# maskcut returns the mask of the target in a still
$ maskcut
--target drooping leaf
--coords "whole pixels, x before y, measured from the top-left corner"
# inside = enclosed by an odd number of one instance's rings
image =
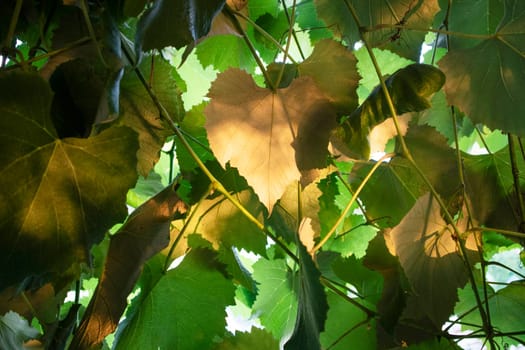
[[[317,43],[311,55],[304,61],[298,65],[298,71],[301,76],[311,76],[320,89],[325,93],[328,98],[337,108],[338,113],[342,114],[351,112],[358,106],[356,89],[360,78],[356,68],[356,59],[354,55],[343,46],[335,41],[331,40],[324,40]]]
[[[186,206],[176,194],[174,186],[170,185],[134,211],[125,224],[111,239],[104,270],[94,294],[84,314],[82,322],[75,333],[75,337],[72,342],[74,348],[89,348],[101,343],[107,335],[114,331],[127,305],[127,296],[132,290],[139,276],[144,262],[169,244],[170,223],[175,217],[183,215],[186,211]]]
[[[450,51],[438,64],[448,78],[444,88],[449,103],[458,107],[476,123],[482,123],[493,129],[497,129],[522,136],[525,136],[525,123],[522,118],[515,117],[525,114],[525,105],[520,97],[525,84],[525,72],[522,68],[525,64],[525,3],[518,0],[505,0],[505,13],[494,35],[471,48]]]
[[[253,327],[248,333],[236,332],[234,336],[227,337],[212,350],[244,350],[248,349],[253,350],[275,350],[279,349],[279,343],[266,331]]]
[[[299,269],[297,279],[296,288],[298,296],[298,311],[294,330],[290,338],[284,346],[284,350],[293,350],[300,349],[315,350],[320,348],[320,333],[325,329],[325,325],[328,309],[328,305],[325,292],[320,280],[321,275],[304,246],[298,241],[298,247]]]
[[[122,80],[120,97],[121,115],[121,123],[130,127],[138,133],[139,137],[140,148],[137,154],[138,160],[138,171],[145,178],[159,159],[159,152],[167,137],[174,133],[166,123],[161,119],[159,110],[151,98],[134,70],[130,68],[125,74]],[[181,92],[177,84],[177,72],[168,62],[157,56],[145,58],[139,68],[144,77],[148,77],[150,86],[160,102],[166,109],[174,121],[179,121],[183,118],[184,110],[181,98]]]
[[[445,81],[445,76],[440,70],[430,65],[418,64],[413,64],[399,70],[384,81],[393,102],[395,110],[398,115],[409,112],[417,112],[431,107],[428,98],[442,87]],[[339,150],[349,156],[368,159],[370,148],[368,138],[371,129],[379,123],[392,116],[385,96],[381,86],[377,86],[366,100],[335,130],[332,139]]]
[[[257,86],[249,75],[239,70],[230,69],[219,76],[212,86],[208,95],[212,100],[206,109],[208,134],[212,148],[219,161],[223,164],[229,163],[239,169],[240,173],[246,178],[264,204],[271,210],[275,202],[291,182],[300,178],[300,170],[324,168],[326,164],[328,135],[335,122],[335,115],[329,103],[309,78],[304,77],[297,79],[286,89],[279,89],[275,92]]]
[[[349,6],[353,7],[360,22],[360,25],[369,30],[364,32],[364,38],[374,46],[387,49],[415,61],[419,60],[421,45],[424,41],[425,33],[397,28],[373,28],[378,25],[405,25],[420,28],[428,28],[432,25],[435,14],[439,11],[438,0],[421,1],[403,0],[392,0],[388,1],[378,0],[350,0],[334,2],[329,0],[315,0],[318,14],[335,34],[340,36],[352,46],[361,39],[357,25],[349,10]]]
[[[457,300],[457,289],[464,287],[468,279],[467,267],[459,252],[457,239],[454,232],[441,216],[440,208],[436,200],[429,193],[418,199],[412,209],[388,235],[393,253],[399,257],[400,262],[412,288],[412,292],[419,300],[418,304],[438,329],[445,322],[452,313],[455,304]],[[477,256],[474,252],[476,247],[474,234],[459,239],[467,239],[468,262],[473,266]],[[460,230],[467,229],[457,224]]]
[[[369,349],[378,348],[375,331],[375,322],[373,319],[367,320],[367,315],[361,310],[344,299],[340,296],[333,293],[328,293],[328,301],[329,309],[326,324],[326,330],[320,335],[321,343],[325,349],[343,350],[352,348],[361,349]]]
[[[162,49],[168,46],[172,46],[176,48],[180,48],[188,44],[192,44],[209,32],[213,19],[221,10],[226,0],[186,0],[180,1],[160,0],[156,0],[151,8],[146,11],[141,17],[137,27],[137,32],[136,36],[137,48],[146,51],[154,49]]]
[[[278,340],[283,342],[290,338],[294,329],[295,322],[298,310],[298,299],[291,284],[292,272],[288,267],[286,261],[282,259],[273,260],[259,259],[253,266],[254,271],[253,276],[258,284],[258,293],[252,309],[259,317],[263,326]]]
[[[135,348],[148,349],[207,349],[213,347],[214,337],[222,335],[226,324],[226,306],[234,303],[235,288],[231,281],[225,278],[215,260],[215,254],[207,250],[197,249],[189,253],[178,267],[167,272],[153,288],[134,317],[122,332],[114,349],[131,349]],[[150,322],[153,318],[157,322]]]
[[[96,136],[85,139],[66,138],[58,140],[50,117],[51,92],[46,82],[33,73],[7,73],[0,76],[0,112],[3,116],[0,121],[0,172],[2,183],[0,194],[0,231],[4,232],[1,239],[1,263],[3,267],[0,280],[0,290],[11,284],[21,282],[25,277],[47,274],[58,274],[68,269],[75,262],[89,261],[89,248],[103,237],[104,232],[126,216],[125,198],[126,192],[136,181],[136,158],[134,153],[138,147],[135,133],[126,127],[109,128]],[[26,95],[26,91],[32,91],[32,95]],[[11,266],[18,266],[15,271]]]
[[[35,338],[39,336],[39,332],[28,324],[27,320],[23,319],[20,315],[15,312],[11,311],[0,317],[0,349],[21,349],[25,348],[23,345],[25,341]]]

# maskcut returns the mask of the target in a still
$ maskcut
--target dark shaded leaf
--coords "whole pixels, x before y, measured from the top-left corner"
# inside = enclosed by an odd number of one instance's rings
[[[144,262],[168,245],[169,241],[170,224],[172,220],[186,213],[186,206],[177,196],[174,189],[171,185],[135,210],[124,225],[111,239],[103,274],[78,329],[72,342],[72,348],[88,349],[102,342],[104,338],[115,330],[127,304],[127,297],[138,279]]]
[[[89,248],[93,244],[100,241],[106,230],[127,215],[125,200],[126,191],[136,182],[136,158],[134,154],[137,148],[136,134],[127,127],[112,127],[95,136],[85,139],[67,138],[60,141],[57,137],[50,117],[51,93],[48,84],[34,73],[12,73],[0,75],[0,147],[3,151],[0,155],[0,176],[2,183],[0,194],[0,231],[8,233],[2,236],[0,257],[2,267],[0,289],[12,284],[20,282],[26,277],[62,273],[74,264],[89,260]],[[26,91],[32,91],[31,95],[26,95]],[[15,271],[11,266],[18,266]]]

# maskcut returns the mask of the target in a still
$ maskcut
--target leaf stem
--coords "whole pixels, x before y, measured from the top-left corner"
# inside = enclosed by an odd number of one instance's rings
[[[21,9],[23,2],[23,0],[17,0],[15,6],[8,29],[7,35],[5,39],[5,44],[4,42],[3,46],[10,49],[12,42],[18,21]],[[3,68],[7,62],[7,56],[3,56],[2,68]]]
[[[349,297],[346,293],[343,292],[327,278],[321,275],[320,279],[321,283],[327,287],[329,289],[362,311],[366,314],[368,319],[375,317],[377,314],[376,312],[359,303],[353,299]]]
[[[336,231],[339,226],[344,220],[350,209],[364,187],[368,182],[374,173],[382,163],[386,159],[396,155],[392,153],[389,153],[384,155],[376,162],[370,171],[353,194],[352,197],[340,215],[337,220],[329,231],[318,244],[313,247],[310,253],[313,255],[317,251],[325,244]]]
[[[400,29],[416,31],[421,32],[429,32],[454,36],[466,38],[477,39],[486,39],[497,38],[503,41],[495,34],[474,34],[459,32],[450,31],[441,29],[425,28],[415,27],[409,26],[405,24],[399,24],[379,24],[372,26],[359,26],[359,27],[363,33],[371,32],[376,31],[383,29]]]
[[[519,170],[517,164],[516,155],[514,135],[508,133],[508,143],[510,159],[513,178],[514,191],[518,200],[518,215],[520,220],[519,224],[519,228],[520,232],[525,232],[525,207],[523,197],[521,192],[520,179],[520,175]]]
[[[289,53],[289,49],[291,44],[291,40],[293,32],[293,27],[294,25],[292,21],[289,25],[288,37],[287,38],[285,50],[285,54],[283,59],[283,63],[279,72],[279,73],[275,86],[278,88],[280,85],[284,74],[286,59]],[[295,16],[295,12],[296,0],[293,0],[292,14],[292,18],[296,17]],[[284,5],[284,0],[283,2],[283,7]]]
[[[288,7],[286,6],[286,2],[287,1],[283,0],[281,1],[284,11],[285,15],[287,19],[289,26],[293,28],[295,20],[295,12],[297,7],[296,2],[295,0],[294,1],[292,13],[291,17],[288,11]],[[295,30],[293,30],[292,33],[295,42],[302,60],[304,60],[305,56],[302,49],[300,44]]]

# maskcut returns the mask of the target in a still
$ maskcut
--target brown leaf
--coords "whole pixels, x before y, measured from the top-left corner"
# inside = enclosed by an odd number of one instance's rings
[[[438,329],[449,317],[457,300],[457,289],[465,286],[468,278],[468,272],[463,259],[459,253],[458,246],[452,227],[442,218],[439,203],[428,193],[418,199],[412,208],[397,226],[392,229],[386,239],[390,241],[389,249],[398,257],[412,288],[413,293],[423,311],[433,322]],[[471,249],[475,249],[475,236],[471,234],[467,237],[468,257],[471,264],[475,263],[477,254]],[[457,223],[459,230],[466,230],[466,220]]]
[[[175,187],[170,185],[135,210],[124,225],[111,239],[109,250],[101,278],[73,340],[70,348],[79,349],[89,349],[101,343],[106,336],[114,331],[126,306],[126,299],[136,282],[146,261],[166,246],[169,241],[170,224],[172,220],[186,212],[186,206],[175,192]]]
[[[238,69],[230,69],[219,75],[209,91],[210,102],[205,111],[207,118],[206,126],[211,146],[217,158],[223,165],[228,162],[239,169],[240,173],[246,178],[264,204],[271,210],[275,202],[283,193],[287,185],[300,179],[300,171],[325,167],[326,162],[329,133],[335,127],[336,119],[335,113],[331,105],[309,77],[302,77],[293,81],[289,87],[275,91],[257,86],[250,75]]]

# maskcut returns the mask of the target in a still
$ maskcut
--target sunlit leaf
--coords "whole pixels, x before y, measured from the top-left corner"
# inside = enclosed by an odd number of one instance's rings
[[[101,343],[106,336],[115,330],[127,304],[127,297],[135,284],[146,260],[150,258],[169,244],[170,223],[175,217],[183,215],[186,211],[185,205],[176,194],[172,184],[165,189],[133,212],[125,224],[116,234],[112,236],[103,272],[96,290],[84,314],[83,320],[75,333],[75,337],[72,343],[73,347],[88,348]]]
[[[320,340],[319,335],[325,328],[325,324],[328,308],[328,304],[326,299],[326,295],[320,281],[321,274],[312,260],[306,249],[302,244],[298,243],[299,272],[297,277],[298,281],[295,283],[298,296],[298,312],[294,330],[290,338],[284,346],[284,349],[290,350],[301,349],[320,349]]]
[[[498,30],[494,35],[472,48],[463,49],[450,51],[438,64],[448,78],[445,87],[448,102],[458,107],[464,112],[476,123],[483,123],[491,128],[517,134],[521,136],[525,136],[525,123],[522,118],[515,117],[525,114],[525,105],[521,98],[523,89],[525,85],[525,72],[522,68],[525,64],[525,3],[518,0],[506,0],[505,5],[505,15],[498,26]]]
[[[436,327],[440,327],[449,317],[457,300],[457,289],[464,287],[468,279],[467,268],[459,252],[457,240],[451,226],[447,224],[441,216],[440,208],[436,200],[431,195],[427,194],[418,199],[412,209],[388,235],[390,241],[392,245],[391,249],[398,257],[412,288],[413,293],[420,300],[419,305],[434,323]],[[468,257],[470,264],[474,264],[476,256],[473,250],[476,246],[474,242],[470,242],[469,247],[470,252]],[[470,241],[476,240],[472,234],[466,238]],[[465,230],[461,225],[458,229]]]
[[[0,112],[3,116],[0,120],[0,175],[2,182],[0,193],[0,231],[5,232],[1,239],[1,262],[2,268],[0,289],[29,277],[45,274],[58,274],[68,269],[73,262],[89,261],[89,247],[101,239],[107,229],[127,215],[125,201],[126,191],[136,182],[136,156],[137,142],[135,133],[126,127],[110,128],[96,136],[85,139],[67,138],[58,140],[49,113],[51,101],[51,93],[47,83],[36,75],[28,73],[13,73],[0,76]],[[34,92],[27,96],[26,91]]]
[[[11,311],[0,317],[0,348],[5,349],[21,349],[25,348],[23,345],[26,340],[35,338],[39,336],[39,332],[28,324],[27,320],[23,319],[20,315]]]
[[[259,259],[253,266],[254,271],[253,276],[258,284],[258,293],[252,308],[259,317],[262,324],[278,340],[285,340],[289,339],[293,332],[298,309],[298,299],[294,292],[290,284],[291,272],[284,259],[273,260]]]
[[[380,86],[376,86],[369,96],[334,132],[332,140],[338,149],[349,156],[368,159],[370,148],[368,136],[372,128],[392,116],[385,96]],[[414,112],[421,111],[430,107],[429,97],[440,89],[445,81],[445,76],[440,70],[430,65],[418,64],[413,64],[399,70],[384,81],[391,97],[395,110],[398,115],[408,112]]]
[[[340,44],[332,40],[324,40],[317,43],[311,55],[298,66],[298,74],[312,77],[317,85],[326,95],[331,102],[336,106],[339,113],[351,113],[357,106],[357,95],[356,91],[358,82],[360,78],[356,68],[356,59],[353,54]]]
[[[240,68],[249,72],[253,72],[256,65],[255,61],[250,51],[242,38],[232,35],[217,35],[207,39],[198,45],[196,49],[196,53],[199,60],[203,67],[213,66],[217,71],[224,71],[229,68]],[[227,46],[227,50],[223,49]]]
[[[120,97],[121,113],[121,123],[130,127],[138,133],[139,137],[140,148],[137,154],[138,160],[138,170],[141,175],[146,177],[159,158],[159,152],[167,137],[175,132],[161,119],[158,108],[149,95],[145,87],[133,69],[129,69],[125,74],[122,80]],[[143,75],[149,79],[149,84],[160,102],[166,109],[174,121],[180,121],[184,114],[184,110],[181,98],[181,92],[177,85],[177,71],[159,56],[146,57],[139,68]]]
[[[212,100],[206,109],[208,134],[212,148],[222,165],[228,162],[239,169],[240,173],[246,178],[264,204],[270,209],[292,181],[300,179],[300,170],[324,168],[326,164],[328,136],[331,127],[335,122],[335,115],[329,103],[309,78],[304,77],[296,80],[286,89],[280,89],[275,92],[257,86],[249,75],[239,70],[230,69],[219,76],[212,86],[208,95]]]
[[[340,36],[352,46],[361,39],[357,25],[349,9],[349,5],[354,8],[361,26],[371,30],[364,33],[365,39],[369,41],[373,46],[387,49],[418,62],[419,58],[421,45],[424,41],[425,33],[423,32],[388,27],[388,25],[405,25],[417,28],[428,28],[432,25],[435,14],[439,11],[438,0],[421,1],[403,0],[348,0],[335,2],[328,0],[315,0],[319,15],[335,34]],[[373,28],[379,25],[386,25],[386,28]]]
[[[154,49],[162,49],[168,46],[172,46],[176,48],[180,48],[188,44],[192,44],[200,38],[206,35],[210,30],[213,19],[223,7],[225,0],[185,0],[181,1],[161,0],[157,0],[141,17],[137,27],[137,34],[136,36],[137,48],[146,51]]]

